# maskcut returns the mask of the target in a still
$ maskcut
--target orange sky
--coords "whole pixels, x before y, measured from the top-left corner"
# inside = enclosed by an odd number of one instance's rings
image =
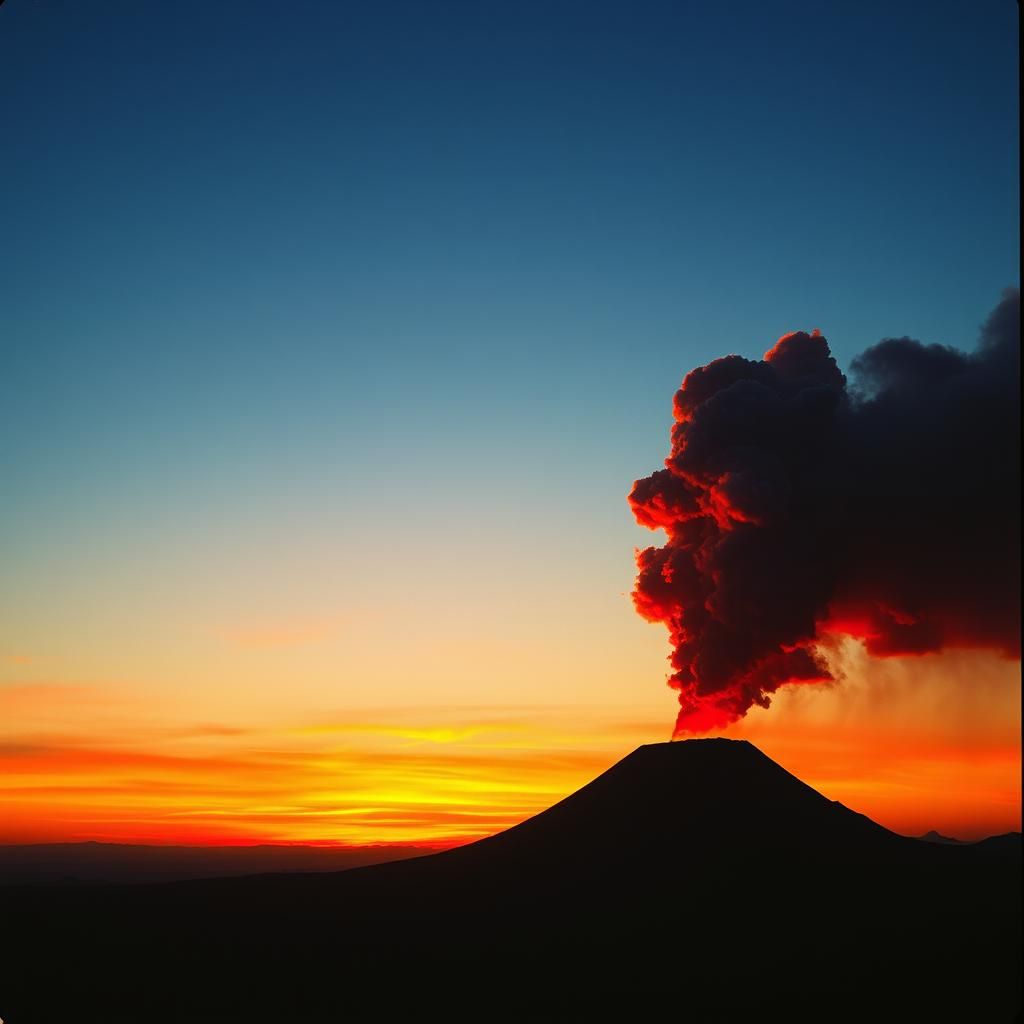
[[[382,5],[316,4],[288,22],[289,40],[239,4],[205,4],[220,29],[197,32],[175,4],[78,5],[88,16],[54,20],[47,4],[5,3],[0,58],[18,114],[6,123],[5,230],[0,385],[0,841],[452,843],[497,831],[553,803],[643,743],[668,741],[677,717],[665,627],[642,621],[630,596],[637,574],[634,547],[653,543],[626,501],[636,477],[666,464],[676,390],[685,374],[729,352],[755,360],[790,331],[820,327],[840,368],[885,337],[975,350],[979,326],[1019,271],[1015,15],[1004,5],[931,5],[926,46],[919,17],[859,16],[872,5],[812,5],[801,53],[828,52],[828,71],[811,76],[778,55],[796,45],[791,24],[768,13],[749,40],[727,4],[665,4],[659,17],[557,17],[553,5],[506,4],[509,30],[495,33],[477,14],[449,32],[432,4],[407,4],[397,20]],[[790,690],[730,728],[822,791],[900,831],[976,835],[1020,827],[1020,665],[980,652],[872,663],[845,647],[841,684]],[[863,39],[899,56],[899,74],[863,75]],[[709,499],[762,487],[729,460]],[[974,462],[967,434],[933,449]],[[720,40],[737,38],[742,56],[722,61]],[[943,482],[933,507],[960,508]],[[976,507],[1010,507],[982,488]],[[956,496],[975,493],[950,465]]]
[[[349,843],[404,842],[445,845],[493,833],[537,812],[583,784],[641,743],[665,741],[672,729],[672,694],[650,679],[637,684],[635,705],[591,702],[572,706],[535,701],[517,706],[364,706],[346,713],[253,706],[231,717],[224,706],[207,711],[186,693],[159,696],[112,685],[68,685],[37,679],[0,686],[0,842],[96,840],[173,843],[327,842]],[[983,652],[953,652],[921,658],[872,660],[852,642],[835,659],[843,680],[832,686],[791,687],[779,693],[771,710],[756,709],[722,735],[748,738],[792,772],[828,795],[900,832],[917,835],[932,828],[965,839],[1020,828],[1021,778],[1019,665]],[[33,663],[23,656],[7,666],[27,675]],[[553,697],[558,679],[547,679]]]

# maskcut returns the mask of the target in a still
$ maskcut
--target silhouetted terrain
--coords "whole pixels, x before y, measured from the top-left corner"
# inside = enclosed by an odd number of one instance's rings
[[[0,981],[0,1015],[11,1024],[49,1020],[302,1020],[485,1019],[633,1020],[656,1014],[678,1020],[1013,1020],[1020,1003],[1020,836],[974,845],[943,845],[897,836],[800,782],[747,743],[722,739],[644,746],[572,796],[512,830],[447,853],[328,875],[279,875],[149,886],[10,888],[2,892],[4,949]]]
[[[931,830],[921,836],[915,837],[923,841],[944,844],[962,844],[961,840],[943,835],[934,830]]]
[[[100,882],[132,883],[172,881],[245,875],[273,872],[321,872],[338,871],[427,854],[435,851],[425,847],[389,845],[385,844],[356,847],[293,845],[268,845],[200,847],[85,842],[60,844],[33,844],[0,846],[0,885],[21,884],[86,884]]]

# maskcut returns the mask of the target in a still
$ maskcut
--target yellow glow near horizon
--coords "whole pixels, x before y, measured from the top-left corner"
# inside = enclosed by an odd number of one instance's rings
[[[671,726],[671,702],[656,714],[611,705],[374,709],[289,719],[284,711],[249,710],[231,722],[200,720],[191,702],[147,701],[141,695],[106,688],[33,684],[0,687],[0,766],[6,782],[0,798],[0,842],[97,840],[172,843],[299,842],[361,844],[389,842],[445,846],[492,834],[544,809],[584,784],[642,743],[664,741]],[[757,709],[721,734],[750,740],[794,774],[827,795],[899,832],[918,835],[932,828],[965,839],[1020,828],[1019,664],[974,651],[925,658],[872,660],[854,645],[841,651],[843,681],[833,686],[785,687],[768,710]]]

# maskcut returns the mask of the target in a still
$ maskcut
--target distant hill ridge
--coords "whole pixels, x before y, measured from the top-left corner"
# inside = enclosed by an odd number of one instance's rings
[[[316,846],[297,844],[265,844],[242,846],[191,846],[84,842],[0,846],[0,885],[21,884],[46,884],[145,883],[283,872],[333,872],[432,853],[432,847],[380,844],[364,847]]]

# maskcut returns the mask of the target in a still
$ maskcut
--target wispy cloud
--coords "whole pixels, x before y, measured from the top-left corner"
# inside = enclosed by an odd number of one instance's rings
[[[161,704],[156,710],[99,688],[37,684],[0,687],[0,842],[88,839],[183,843],[268,842],[407,843],[449,845],[491,834],[529,817],[580,787],[641,743],[664,739],[664,723],[632,718],[627,707],[594,708],[582,724],[577,708],[383,707],[296,720],[252,719],[243,725],[191,720]],[[1007,697],[1006,665],[975,659],[951,666],[971,675],[984,706],[975,720],[964,719],[957,730],[939,732],[918,706],[917,689],[899,675],[902,666],[887,661],[872,680],[783,694],[770,712],[755,711],[726,734],[750,739],[775,760],[823,792],[899,831],[920,833],[932,828],[965,838],[1020,827],[1019,695]],[[901,705],[889,728],[873,709],[872,687],[887,686],[886,708]],[[919,658],[914,673],[940,671]],[[928,699],[937,700],[944,684],[933,680]],[[990,722],[997,709],[1002,726],[994,733]]]
[[[87,706],[110,705],[120,700],[109,691],[101,687],[57,682],[35,682],[0,685],[0,715],[8,724],[16,721],[19,716],[48,710],[63,706]]]
[[[105,737],[47,734],[25,735],[0,747],[0,770],[8,783],[0,797],[0,840],[95,838],[176,842],[271,841],[406,842],[451,845],[505,829],[555,802],[613,763],[621,752],[584,746],[555,747],[535,735],[533,750],[523,752],[529,737],[524,734],[516,749],[481,746],[479,741],[509,728],[527,734],[528,725],[481,722],[418,727],[355,721],[268,729],[233,730],[207,726],[137,729],[132,737],[120,729]],[[46,822],[51,833],[40,835],[40,822]]]
[[[217,631],[217,636],[230,646],[248,649],[268,649],[301,647],[326,641],[338,635],[348,622],[348,616],[339,614],[305,619],[288,619],[253,622],[225,627]]]
[[[332,722],[301,727],[291,730],[297,735],[311,736],[352,735],[378,736],[411,741],[422,741],[438,744],[450,744],[477,738],[487,734],[498,734],[509,731],[523,730],[524,726],[514,723],[465,725],[461,726],[435,726],[417,727],[392,724],[349,722]]]

